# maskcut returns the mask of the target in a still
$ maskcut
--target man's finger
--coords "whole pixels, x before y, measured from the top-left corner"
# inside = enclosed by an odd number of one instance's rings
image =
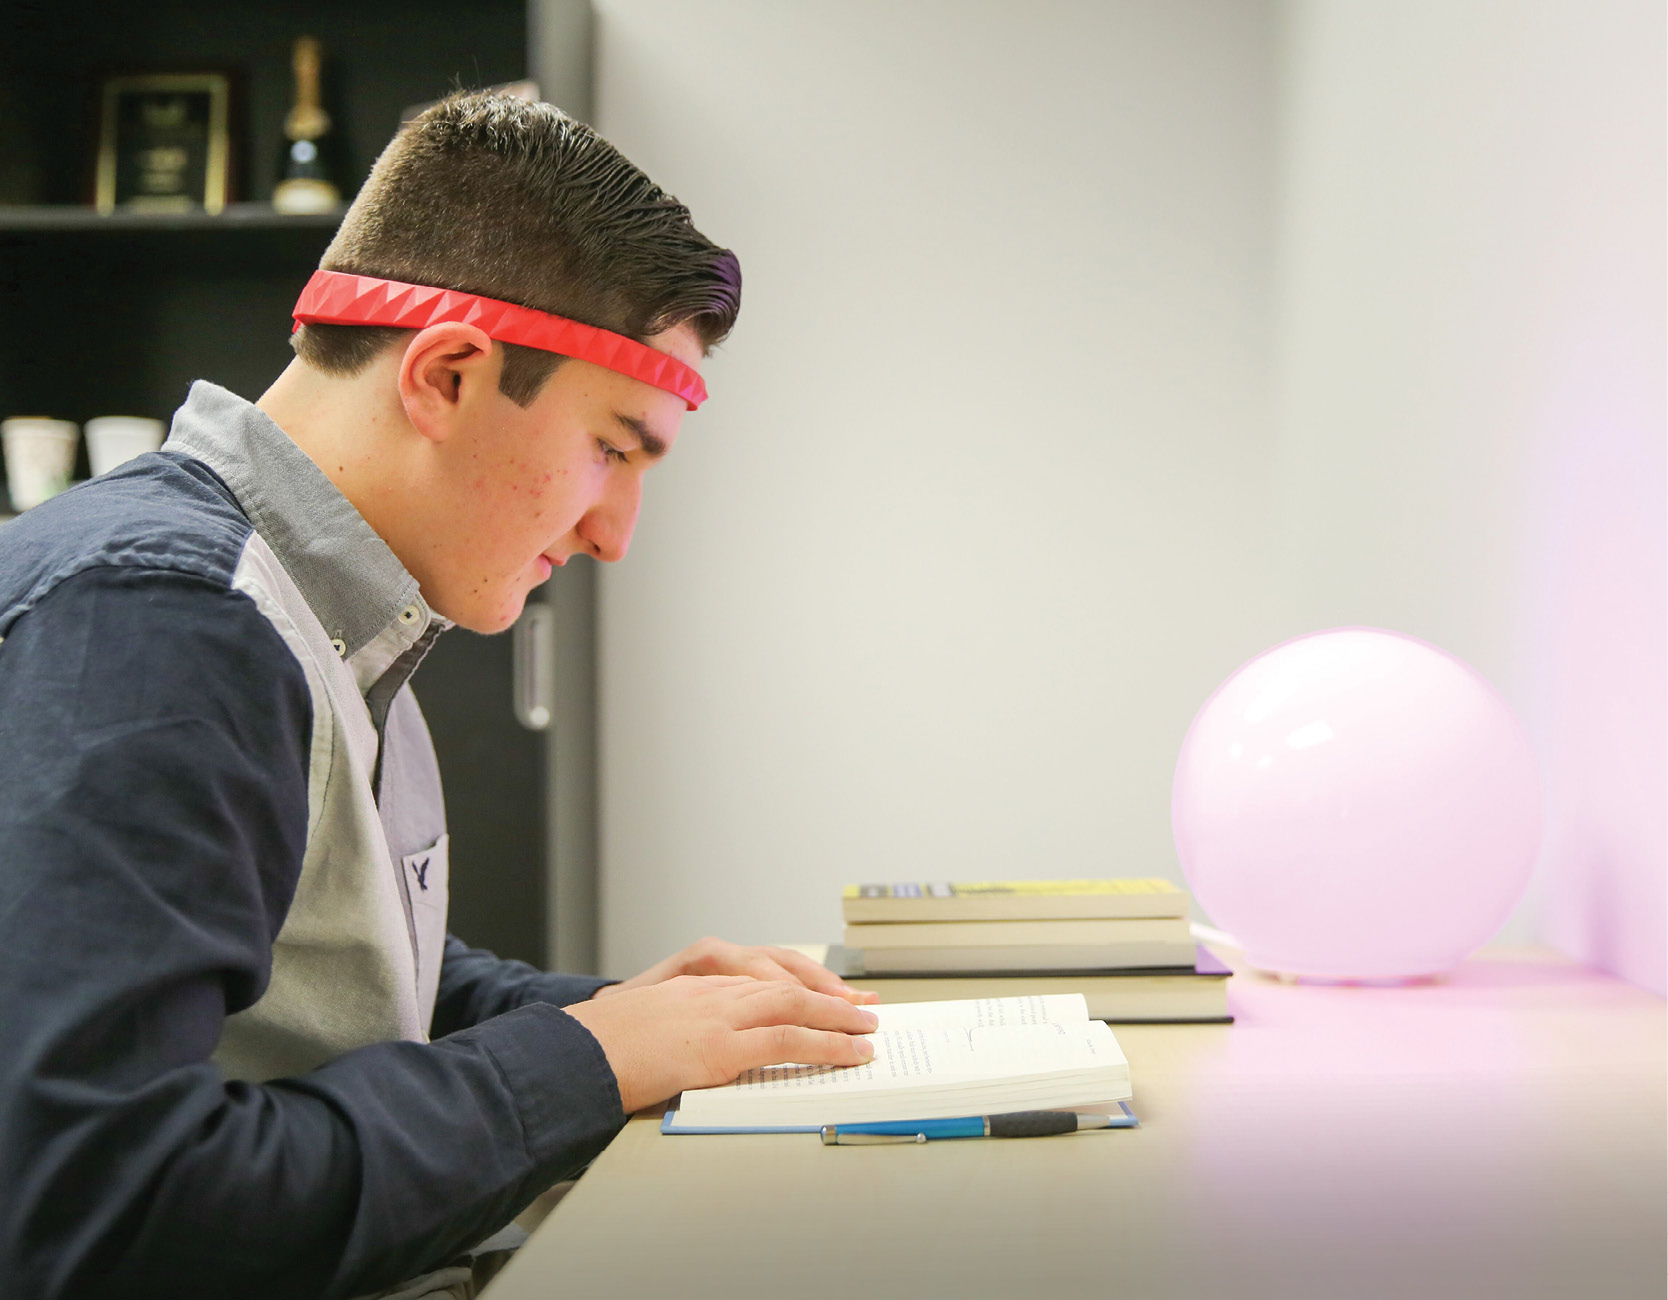
[[[751,987],[739,991],[737,1028],[742,1030],[773,1025],[795,1025],[854,1034],[866,1034],[875,1031],[878,1019],[873,1013],[859,1008],[841,998],[809,990],[798,984],[779,981],[754,982]]]
[[[803,954],[786,948],[770,947],[762,950],[809,988],[853,1002],[878,1002],[878,995],[861,992],[852,988],[833,972]]]
[[[792,1063],[846,1067],[864,1064],[873,1057],[873,1045],[867,1038],[795,1025],[772,1025],[743,1030],[733,1036],[736,1073],[765,1066]]]
[[[795,984],[804,984],[800,978],[778,962],[765,949],[739,948],[730,958],[728,964],[730,970],[758,980],[789,982]]]
[[[726,973],[727,974],[690,975],[673,977],[674,979],[697,980],[709,986],[716,987],[756,986],[759,982],[758,977],[746,974]]]

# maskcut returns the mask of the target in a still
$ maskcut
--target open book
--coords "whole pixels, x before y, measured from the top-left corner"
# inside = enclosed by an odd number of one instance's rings
[[[1107,1024],[1089,1019],[1084,998],[1078,993],[1043,996],[908,1003],[871,1007],[879,1019],[873,1060],[857,1067],[779,1065],[750,1071],[730,1085],[686,1091],[662,1127],[667,1132],[816,1128],[821,1125],[957,1117],[1049,1108],[1102,1106],[1119,1113],[1118,1102],[1131,1096],[1128,1064]]]

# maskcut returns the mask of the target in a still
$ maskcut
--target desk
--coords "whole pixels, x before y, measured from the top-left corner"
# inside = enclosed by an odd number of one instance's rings
[[[660,1136],[654,1115],[634,1118],[487,1291],[486,1300],[562,1297],[731,1297],[777,1290],[794,1298],[1156,1297],[1391,1298],[1663,1297],[1665,1288],[1665,1017],[1663,1000],[1539,950],[1490,950],[1436,984],[1388,989],[1289,985],[1241,972],[1231,987],[1235,1026],[1115,1026],[1130,1063],[1139,1129],[1043,1139],[824,1149],[814,1135]]]

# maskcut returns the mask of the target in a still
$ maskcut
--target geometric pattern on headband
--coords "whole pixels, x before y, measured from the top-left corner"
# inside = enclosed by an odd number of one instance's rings
[[[372,325],[416,329],[449,322],[471,323],[497,341],[522,345],[590,362],[677,395],[694,411],[708,396],[700,374],[677,359],[628,337],[549,313],[470,293],[319,269],[306,283],[293,313],[298,328],[302,324]]]

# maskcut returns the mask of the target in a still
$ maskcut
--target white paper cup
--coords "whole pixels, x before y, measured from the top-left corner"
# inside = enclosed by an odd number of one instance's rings
[[[78,440],[78,427],[74,422],[36,417],[14,417],[0,422],[0,435],[10,496],[14,510],[23,511],[40,504],[65,489],[69,484],[75,463]]]
[[[158,450],[164,441],[165,427],[160,420],[130,416],[103,416],[88,420],[85,426],[91,471],[95,477],[106,473],[140,455]]]

